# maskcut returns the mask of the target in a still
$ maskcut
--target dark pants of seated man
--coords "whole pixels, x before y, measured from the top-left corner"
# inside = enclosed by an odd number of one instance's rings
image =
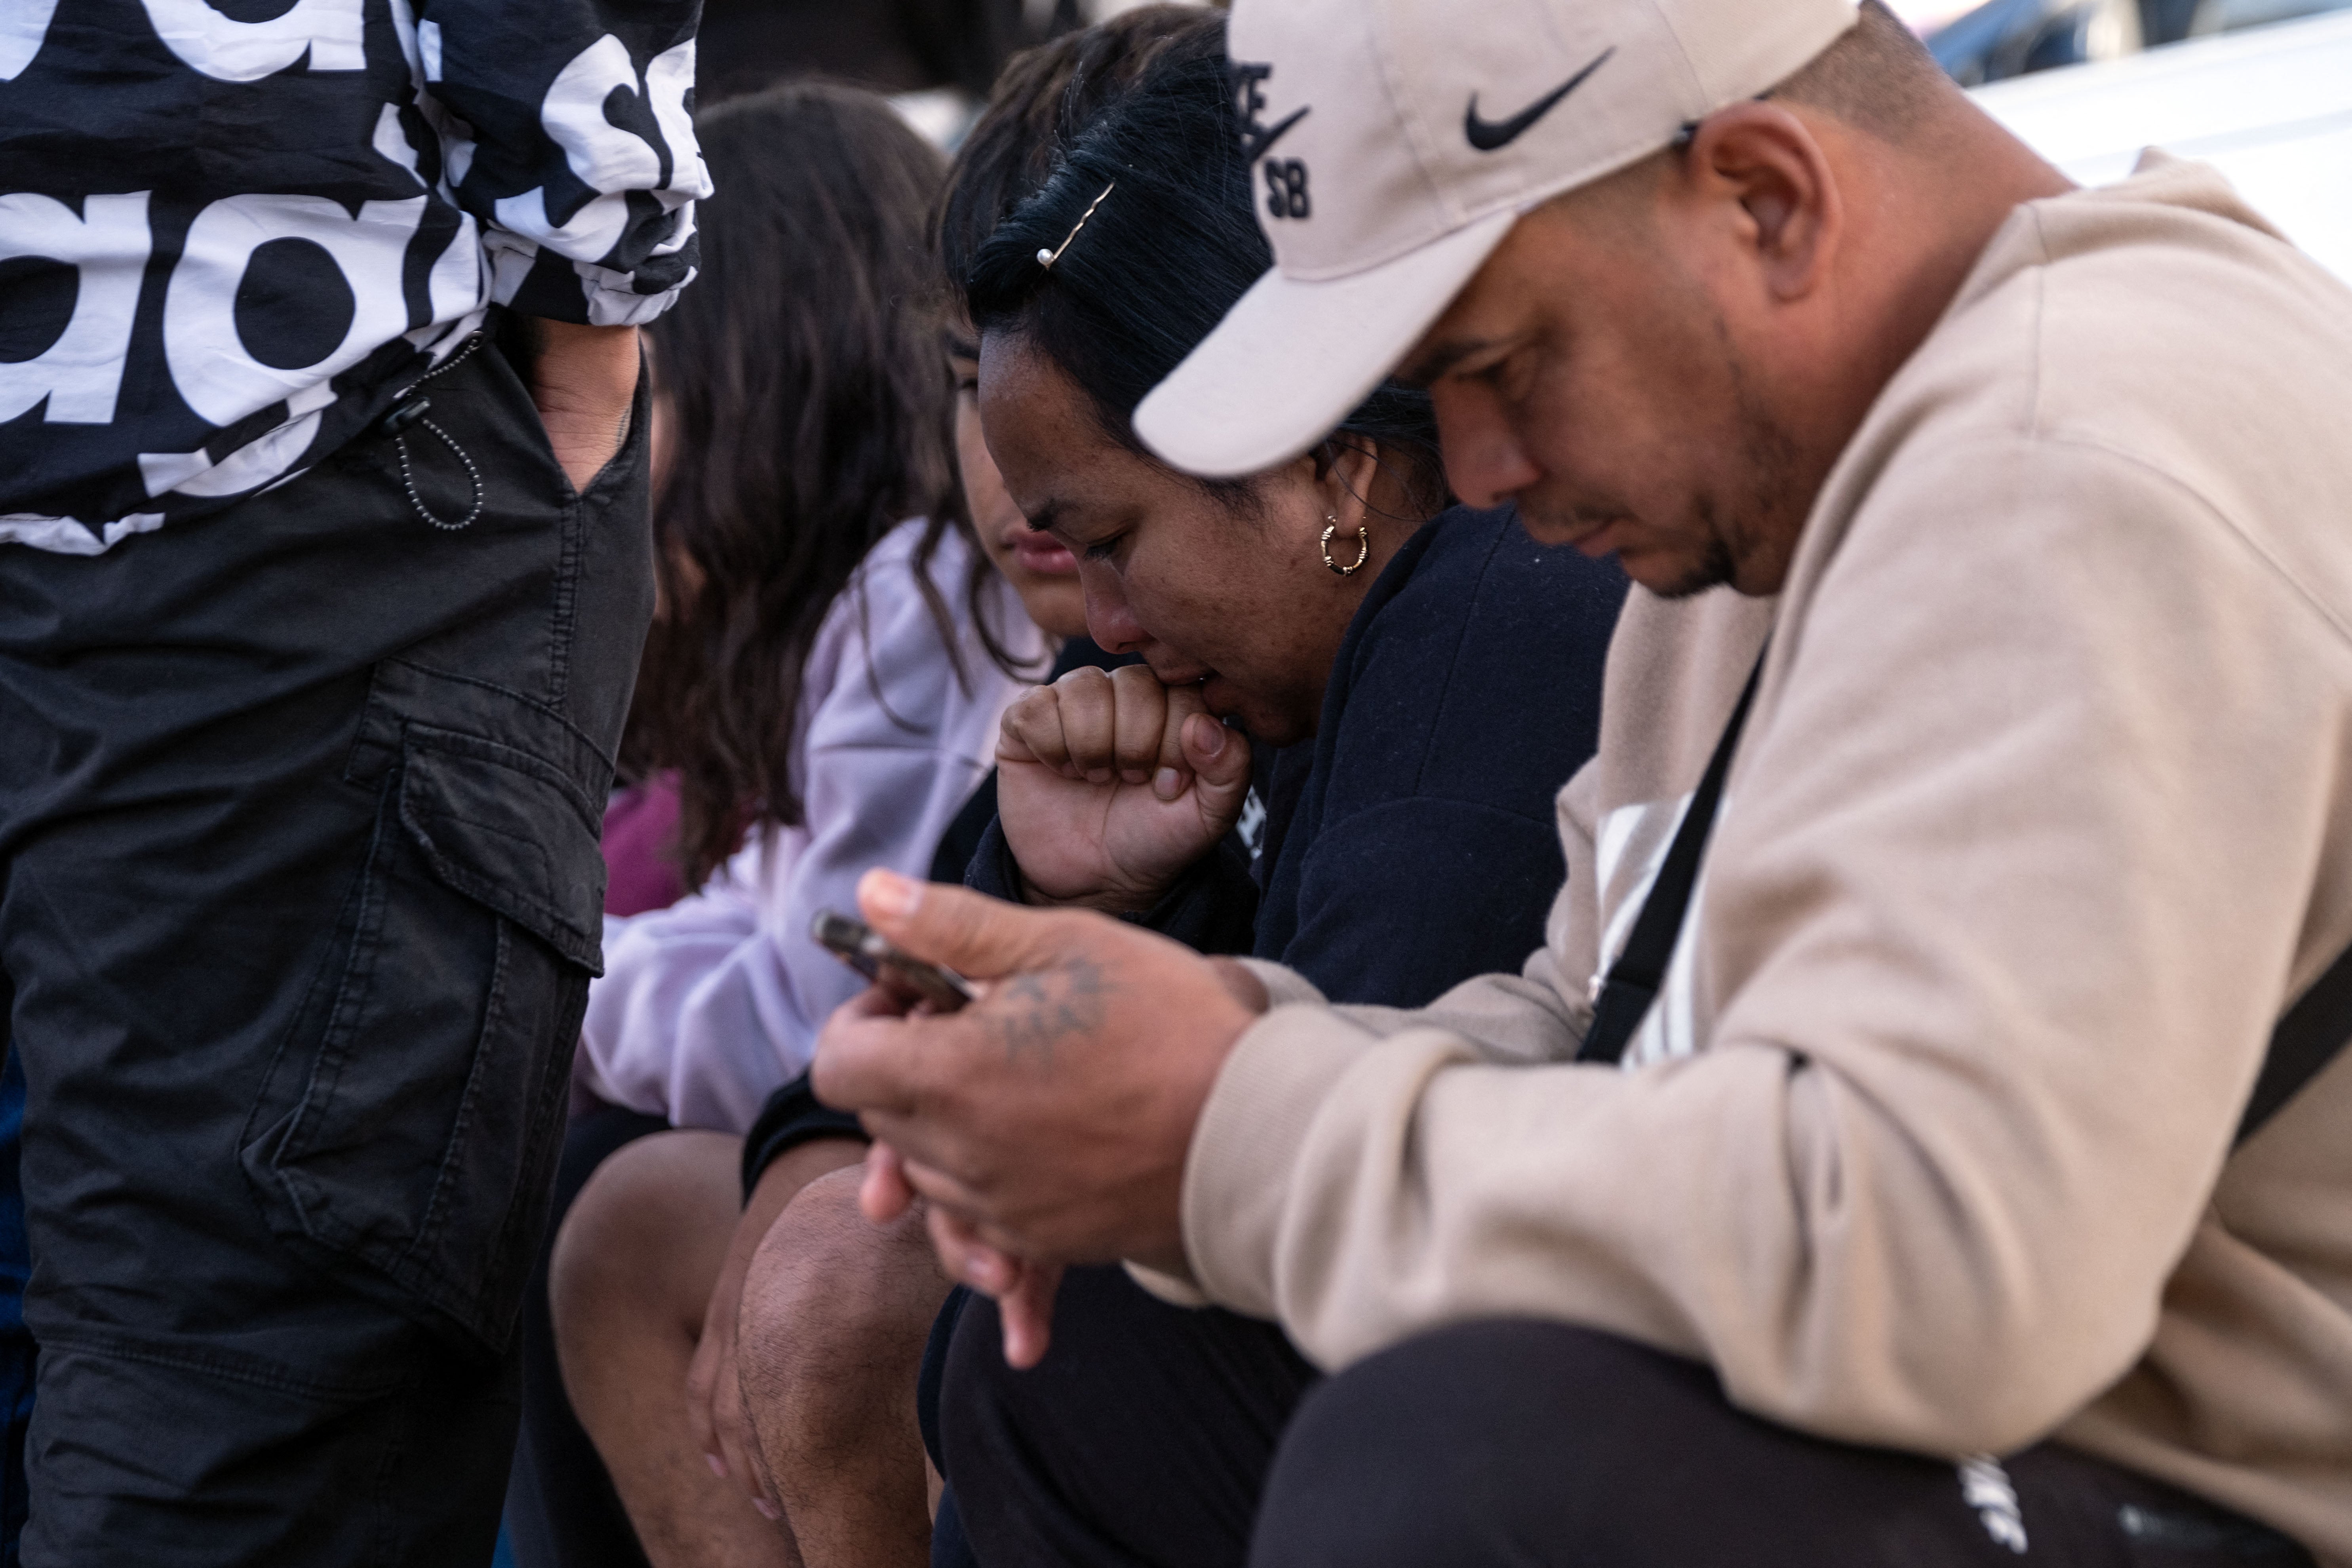
[[[939,1427],[947,1479],[971,1549],[984,1567],[1199,1568],[1241,1563],[1277,1438],[1316,1373],[1275,1325],[1218,1310],[1192,1310],[1171,1306],[1143,1291],[1118,1268],[1071,1268],[1059,1291],[1048,1353],[1035,1369],[1013,1372],[1003,1361],[1001,1320],[993,1300],[973,1295],[958,1318],[941,1380]]]
[[[1073,1271],[1056,1308],[1053,1352],[1034,1373],[1004,1367],[992,1306],[976,1300],[957,1328],[940,1410],[950,1472],[976,1556],[982,1564],[1243,1564],[1271,1568],[1975,1568],[2038,1563],[2092,1568],[2308,1568],[2312,1559],[2286,1538],[2153,1481],[2052,1445],[1969,1466],[1815,1440],[1732,1409],[1709,1369],[1589,1331],[1528,1321],[1475,1322],[1417,1337],[1318,1384],[1272,1326],[1221,1312],[1186,1314],[1152,1299],[1114,1270]]]
[[[432,417],[467,459],[427,433],[401,437],[364,437],[280,488],[81,559],[0,545],[0,996],[29,1086],[21,1174],[34,1262],[24,1314],[41,1349],[28,1459],[27,1568],[211,1568],[228,1563],[451,1566],[488,1562],[517,1417],[514,1318],[545,1215],[577,1030],[601,929],[600,816],[651,604],[643,431],[575,497],[514,368],[483,344],[429,381]]]

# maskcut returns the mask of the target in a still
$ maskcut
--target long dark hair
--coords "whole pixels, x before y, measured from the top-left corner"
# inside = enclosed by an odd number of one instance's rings
[[[1132,411],[1272,265],[1272,250],[1255,220],[1239,118],[1230,89],[1222,16],[1164,44],[1139,80],[1081,137],[1046,184],[1003,222],[973,258],[965,279],[964,302],[976,330],[1016,333],[1063,368],[1087,396],[1107,436],[1149,458],[1131,428]],[[1426,394],[1390,383],[1381,386],[1333,432],[1317,456],[1327,463],[1339,445],[1369,446],[1408,465],[1403,491],[1433,511],[1444,494],[1433,409]],[[1249,481],[1200,481],[1237,506],[1247,507],[1254,492]],[[1084,232],[1046,268],[1037,255],[1061,247],[1091,206]]]
[[[875,542],[906,518],[932,518],[917,574],[947,647],[955,648],[954,617],[924,569],[956,517],[951,437],[952,388],[939,350],[940,320],[924,229],[943,174],[940,157],[877,96],[843,87],[798,82],[727,102],[698,117],[697,133],[720,194],[700,210],[702,274],[651,328],[656,372],[674,421],[676,459],[653,506],[661,608],[647,641],[624,763],[633,772],[674,768],[682,795],[677,849],[688,886],[698,886],[757,822],[797,826],[804,815],[790,766],[806,662],[825,615]],[[970,607],[977,619],[982,580],[973,580]]]

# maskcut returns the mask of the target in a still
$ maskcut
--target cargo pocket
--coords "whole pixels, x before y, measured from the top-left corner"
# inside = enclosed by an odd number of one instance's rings
[[[241,1161],[274,1230],[358,1288],[500,1352],[508,1343],[545,1218],[576,1037],[591,976],[600,972],[604,867],[597,837],[611,763],[554,712],[497,687],[392,661],[378,668],[347,782],[375,792],[375,826],[364,871],[348,897],[326,959],[270,1071],[246,1131]]]

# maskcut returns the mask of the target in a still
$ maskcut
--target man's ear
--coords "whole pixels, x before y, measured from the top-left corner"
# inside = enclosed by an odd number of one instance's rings
[[[1740,242],[1757,265],[1761,282],[1773,298],[1785,303],[1806,296],[1823,279],[1843,230],[1842,195],[1824,150],[1804,120],[1770,102],[1751,101],[1729,106],[1699,122],[1683,153],[1685,178],[1700,196],[1737,205]]]

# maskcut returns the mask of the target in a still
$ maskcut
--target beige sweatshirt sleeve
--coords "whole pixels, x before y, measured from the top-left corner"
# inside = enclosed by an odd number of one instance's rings
[[[2276,1010],[2331,954],[2299,956],[2298,939],[2346,747],[2343,692],[2352,686],[2343,635],[2199,495],[2145,466],[2091,446],[1993,430],[1878,480],[1801,606],[1790,601],[1707,866],[1696,932],[1700,1052],[1633,1070],[1492,1059],[1558,1056],[1573,1026],[1561,1003],[1540,1050],[1470,1039],[1454,994],[1419,1021],[1298,1005],[1278,1007],[1244,1036],[1211,1095],[1186,1169],[1183,1222],[1194,1275],[1213,1300],[1281,1321],[1316,1362],[1335,1368],[1421,1330],[1477,1315],[1524,1314],[1597,1326],[1714,1362],[1738,1405],[1827,1435],[1945,1453],[2009,1449],[2040,1436],[2126,1371],[2149,1341],[2164,1285],[2210,1194]],[[1523,1022],[1545,1012],[1515,981]]]

